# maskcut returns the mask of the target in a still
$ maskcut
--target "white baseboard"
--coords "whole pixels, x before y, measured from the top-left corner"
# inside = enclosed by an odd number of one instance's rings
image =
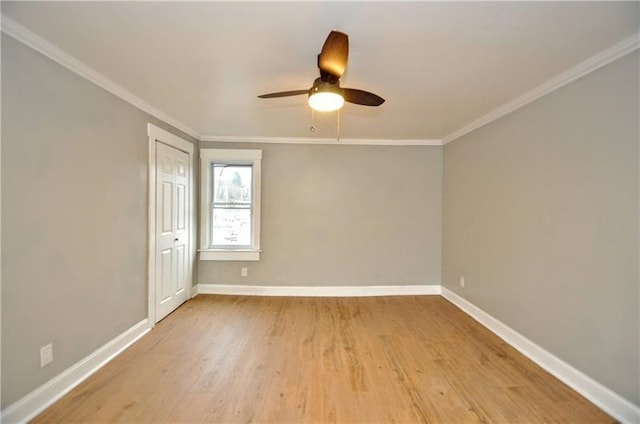
[[[149,331],[149,319],[144,319],[63,372],[2,411],[1,418],[1,423],[23,423],[29,421],[67,393],[103,366]]]
[[[614,418],[623,423],[640,423],[640,408],[552,354],[471,303],[445,287],[441,287],[441,293],[444,297],[533,361],[541,367],[572,388]]]
[[[191,287],[190,294],[190,298],[193,298],[198,295],[198,285],[194,285]]]
[[[430,285],[409,285],[395,286],[391,285],[357,286],[258,286],[223,284],[199,284],[196,286],[198,294],[251,295],[258,296],[289,296],[312,297],[354,297],[408,295],[440,295],[440,283]]]

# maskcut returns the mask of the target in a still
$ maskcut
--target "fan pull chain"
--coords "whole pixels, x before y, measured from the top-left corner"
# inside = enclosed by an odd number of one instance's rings
[[[341,109],[338,109],[337,114],[337,141],[340,141],[340,123]]]
[[[311,109],[311,125],[309,129],[310,132],[315,132],[316,128],[315,127],[315,113],[313,108],[309,108]]]

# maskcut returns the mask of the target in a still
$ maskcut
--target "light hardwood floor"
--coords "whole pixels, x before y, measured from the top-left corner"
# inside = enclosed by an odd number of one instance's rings
[[[159,324],[139,341],[39,416],[33,422],[154,422],[259,423],[580,423],[614,422],[611,418],[512,348],[440,296],[345,298],[286,298],[201,295],[189,301]]]

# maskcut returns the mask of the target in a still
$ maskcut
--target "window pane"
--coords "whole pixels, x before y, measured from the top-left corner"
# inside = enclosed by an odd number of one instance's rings
[[[251,209],[247,208],[219,208],[213,207],[212,218],[212,245],[217,246],[251,246]]]
[[[252,189],[252,165],[235,165],[213,164],[213,203],[219,203],[250,204],[252,197],[251,189]]]

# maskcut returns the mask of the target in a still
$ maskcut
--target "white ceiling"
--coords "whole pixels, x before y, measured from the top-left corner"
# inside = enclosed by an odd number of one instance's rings
[[[317,74],[316,57],[329,31],[336,28],[350,35],[349,65],[340,85],[372,91],[387,99],[381,107],[373,108],[347,104],[341,114],[341,135],[345,138],[400,139],[441,139],[577,64],[639,31],[640,2],[221,2],[2,2],[2,13],[199,134],[206,136],[262,137],[332,137],[335,133],[335,114],[317,117],[319,131],[309,133],[310,115],[305,96],[265,100],[256,98],[257,94],[310,87]]]

